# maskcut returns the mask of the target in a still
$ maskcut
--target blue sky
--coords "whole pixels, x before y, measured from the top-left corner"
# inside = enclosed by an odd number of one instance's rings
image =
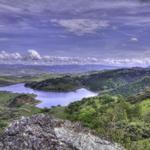
[[[62,63],[64,59],[68,64],[70,61],[81,64],[84,57],[84,63],[100,63],[118,65],[149,65],[150,63],[149,59],[150,55],[150,5],[149,0],[82,0],[0,0],[0,62],[9,61],[10,62],[32,61],[33,54],[35,58],[34,61],[36,61],[40,58],[40,62],[45,63],[49,63],[57,59],[58,63]],[[46,62],[42,59],[46,57]],[[26,59],[29,55],[30,59]]]

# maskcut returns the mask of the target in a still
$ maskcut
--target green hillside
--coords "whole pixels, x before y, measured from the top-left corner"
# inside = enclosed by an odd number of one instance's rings
[[[145,89],[149,84],[149,78],[145,78],[150,76],[150,68],[132,68],[130,69],[121,69],[105,71],[98,72],[84,75],[72,76],[66,76],[50,79],[45,80],[38,82],[30,82],[25,85],[35,89],[50,91],[70,91],[83,87],[90,89],[90,90],[102,93],[107,92],[113,91],[115,93],[123,94],[127,91],[127,94],[134,94],[139,93],[140,89],[139,85],[143,84],[141,89]],[[129,91],[127,90],[128,86],[130,84]]]
[[[93,129],[93,133],[94,132],[100,136],[107,138],[109,140],[114,141],[120,143],[125,146],[128,150],[134,150],[135,148],[138,150],[149,150],[150,134],[150,121],[149,117],[150,113],[150,99],[144,99],[140,102],[139,102],[132,104],[131,103],[126,101],[123,97],[119,96],[118,97],[114,96],[106,95],[102,95],[104,96],[100,96],[92,98],[84,99],[81,101],[76,102],[72,103],[62,111],[61,107],[57,107],[52,109],[49,114],[57,114],[55,115],[62,117],[74,121],[78,121],[82,122],[84,126]],[[62,113],[58,113],[59,111]],[[64,115],[62,115],[63,112]]]
[[[0,132],[2,132],[5,127],[12,121],[22,116],[30,116],[34,114],[42,112],[41,111],[41,110],[35,107],[35,104],[38,102],[34,100],[34,96],[33,95],[15,94],[7,92],[0,92]],[[12,106],[13,104],[13,108]]]
[[[120,94],[124,96],[128,96],[135,95],[144,91],[150,89],[150,77],[145,77],[135,82],[124,85],[112,90],[112,91],[109,92],[113,94],[115,95],[116,94]]]

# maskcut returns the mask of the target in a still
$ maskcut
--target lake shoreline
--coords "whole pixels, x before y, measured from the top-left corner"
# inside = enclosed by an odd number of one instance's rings
[[[87,88],[82,88],[72,91],[67,92],[45,91],[37,90],[27,87],[25,87],[25,83],[17,83],[19,84],[15,84],[3,87],[0,87],[0,91],[7,92],[23,94],[34,94],[35,96],[35,100],[39,102],[36,106],[38,108],[51,108],[53,106],[59,106],[57,105],[66,106],[68,105],[72,102],[78,101],[84,99],[82,98],[87,98],[95,96],[99,95],[97,94],[99,93],[95,93],[86,89]]]

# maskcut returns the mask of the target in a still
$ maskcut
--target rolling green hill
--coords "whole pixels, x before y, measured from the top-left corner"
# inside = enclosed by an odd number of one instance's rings
[[[70,91],[83,87],[90,89],[90,90],[102,93],[109,92],[111,91],[113,93],[126,95],[135,94],[139,92],[141,91],[139,90],[146,89],[150,84],[150,78],[149,80],[150,74],[150,68],[132,68],[128,69],[121,69],[105,71],[98,72],[84,75],[72,76],[65,76],[46,80],[38,82],[30,82],[25,85],[35,89],[50,91]]]
[[[39,82],[35,82],[27,83],[26,86],[28,86],[34,89],[49,91],[68,91],[75,90],[81,87],[82,87],[82,86],[79,80],[78,80],[74,77],[69,76],[66,76],[58,78],[51,79],[53,78],[49,79]]]

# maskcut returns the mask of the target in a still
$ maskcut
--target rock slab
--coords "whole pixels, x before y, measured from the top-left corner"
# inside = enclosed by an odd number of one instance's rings
[[[78,123],[72,123],[69,121],[65,121],[53,118],[53,117],[47,115],[41,114],[40,115],[36,115],[31,117],[23,117],[19,120],[15,121],[9,125],[9,126],[5,131],[0,137],[0,150],[124,150],[124,148],[123,148],[118,145],[102,139],[98,137],[91,134],[89,130],[82,128],[82,126]]]

